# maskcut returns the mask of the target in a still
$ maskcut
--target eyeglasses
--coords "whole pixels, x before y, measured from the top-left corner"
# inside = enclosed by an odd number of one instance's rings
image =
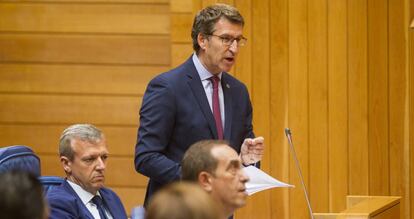
[[[222,41],[223,45],[230,46],[232,45],[235,40],[237,42],[237,47],[242,47],[246,45],[247,41],[247,39],[246,38],[242,36],[237,38],[234,38],[230,36],[224,35],[226,36],[222,36],[211,34],[210,35],[210,36],[214,36],[220,38]]]

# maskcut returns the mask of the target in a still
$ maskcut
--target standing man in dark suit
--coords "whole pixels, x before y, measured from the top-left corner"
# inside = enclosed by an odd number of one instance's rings
[[[108,152],[105,137],[102,132],[93,125],[85,124],[78,124],[68,127],[62,134],[60,140],[59,149],[60,159],[67,177],[65,181],[59,186],[51,188],[47,194],[47,199],[50,205],[50,219],[67,219],[71,218],[86,219],[127,219],[125,210],[118,196],[111,190],[104,187],[106,163],[108,156]]]
[[[140,124],[135,152],[135,167],[138,172],[150,178],[147,189],[145,204],[151,195],[164,185],[173,181],[180,179],[181,169],[180,163],[186,150],[195,142],[206,139],[226,139],[240,156],[243,165],[251,165],[261,160],[264,147],[264,141],[262,137],[255,138],[252,125],[252,106],[246,86],[228,73],[235,62],[240,47],[244,46],[247,40],[243,35],[244,20],[236,8],[223,4],[215,4],[200,11],[195,17],[191,34],[193,42],[194,54],[180,66],[156,77],[150,82],[144,96],[140,112]]]

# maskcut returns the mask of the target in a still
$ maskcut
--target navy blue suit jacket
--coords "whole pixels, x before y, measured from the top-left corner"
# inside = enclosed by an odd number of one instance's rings
[[[217,132],[214,117],[210,107],[200,78],[191,57],[180,66],[168,72],[159,75],[150,82],[144,95],[140,113],[140,124],[135,151],[135,167],[138,172],[150,178],[145,199],[145,204],[152,194],[162,186],[173,181],[180,179],[181,171],[180,163],[185,152],[192,144],[198,141],[208,139],[217,139]],[[225,110],[225,118],[224,137],[236,151],[240,153],[240,148],[245,138],[254,136],[252,124],[252,107],[246,86],[228,73],[223,72],[221,82],[223,90]]]
[[[48,201],[50,209],[50,214],[49,219],[94,219],[94,218],[73,189],[66,180],[60,185],[51,188],[48,192],[46,197]],[[99,190],[99,191],[102,198],[107,208],[114,219],[127,219],[127,215],[119,197],[111,190],[107,188],[103,188]]]

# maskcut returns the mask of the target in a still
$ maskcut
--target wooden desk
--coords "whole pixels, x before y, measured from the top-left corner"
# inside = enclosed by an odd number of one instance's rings
[[[314,213],[314,218],[317,219],[396,219],[400,218],[400,201],[401,197],[391,196],[347,196],[347,208],[343,211],[339,213]]]

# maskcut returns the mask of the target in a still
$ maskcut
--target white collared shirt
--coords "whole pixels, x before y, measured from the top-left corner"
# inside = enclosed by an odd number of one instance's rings
[[[90,212],[95,219],[101,219],[97,206],[92,202],[92,197],[93,199],[94,195],[85,190],[80,186],[79,185],[74,183],[69,180],[66,181],[69,183],[69,184],[74,190],[81,200],[82,202]],[[108,209],[105,208],[105,212],[108,219],[113,219],[112,215],[109,213]],[[96,195],[98,195],[102,197],[98,191]]]
[[[210,108],[213,113],[212,99],[213,89],[213,85],[210,79],[214,75],[207,70],[202,64],[196,54],[195,52],[192,57],[194,64],[203,85],[210,107]],[[222,85],[223,84],[219,83],[219,96],[220,112],[222,121],[223,129],[224,131],[225,123],[225,114],[224,97]],[[221,72],[218,76],[221,81],[222,74]]]

